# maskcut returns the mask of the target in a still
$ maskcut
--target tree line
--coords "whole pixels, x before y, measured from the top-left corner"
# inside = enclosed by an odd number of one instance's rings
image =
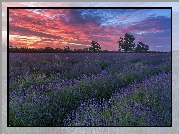
[[[121,36],[118,42],[117,42],[119,45],[119,51],[122,51],[122,49],[126,52],[138,52],[136,53],[140,52],[139,53],[143,52],[147,52],[149,50],[149,46],[141,42],[140,41],[137,45],[137,47],[134,42],[135,38],[134,36],[127,33],[126,33],[123,39]]]
[[[126,33],[123,39],[121,36],[117,43],[119,48],[118,51],[115,51],[101,50],[101,47],[98,42],[94,41],[91,42],[91,46],[89,48],[77,49],[72,50],[69,46],[65,46],[64,49],[58,48],[44,47],[46,48],[33,48],[23,47],[19,48],[11,46],[9,46],[9,52],[20,53],[32,53],[30,52],[37,53],[92,53],[99,52],[103,53],[112,52],[132,52],[139,53],[156,52],[154,51],[149,51],[149,46],[139,41],[137,45],[135,45],[134,40],[135,40],[134,36],[127,33]]]

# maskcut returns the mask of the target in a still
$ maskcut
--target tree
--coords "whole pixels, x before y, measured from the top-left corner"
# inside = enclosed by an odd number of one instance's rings
[[[149,46],[147,44],[145,47],[145,51],[146,53],[149,49]]]
[[[63,51],[63,49],[59,48],[55,48],[55,52],[57,52],[62,53]]]
[[[93,48],[91,46],[89,49],[90,52],[93,52]]]
[[[49,47],[45,47],[45,52],[53,52],[53,48]],[[34,50],[35,52],[35,49]]]
[[[135,52],[137,52],[141,53],[142,48],[138,43],[136,49],[135,47]]]
[[[71,51],[70,48],[71,47],[65,46],[63,52],[70,52]]]
[[[121,36],[118,42],[117,42],[119,45],[119,50],[120,52],[123,48],[125,52],[129,51],[133,51],[135,46],[135,43],[133,41],[135,40],[134,36],[127,33],[126,33],[123,39]]]
[[[101,48],[99,44],[95,41],[92,41],[91,44],[91,48],[90,46],[89,50],[95,52],[100,50]]]
[[[87,53],[85,52],[88,52],[89,49],[88,48],[84,48],[83,51],[83,52]]]
[[[10,44],[9,48],[13,48],[12,44],[11,46]]]
[[[137,45],[136,49],[135,47],[135,52],[139,52],[139,53],[143,52],[147,52],[149,50],[149,46],[144,44],[145,43],[139,42]]]

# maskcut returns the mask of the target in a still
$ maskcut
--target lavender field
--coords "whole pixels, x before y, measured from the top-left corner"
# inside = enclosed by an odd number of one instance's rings
[[[12,126],[171,126],[172,122],[171,103],[172,100],[171,95],[171,53],[77,53],[63,53],[59,54],[55,53],[10,53],[9,56],[9,117],[9,124]]]

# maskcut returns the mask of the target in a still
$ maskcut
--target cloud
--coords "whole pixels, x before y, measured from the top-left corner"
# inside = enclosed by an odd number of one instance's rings
[[[162,46],[155,46],[158,47],[164,47]]]
[[[10,34],[16,31],[18,31],[19,36],[20,35],[35,36],[43,37],[50,38],[60,39],[62,37],[54,35],[41,32],[38,32],[30,30],[30,29],[17,26],[9,26]]]
[[[149,32],[149,33],[152,32],[158,32],[162,31],[160,32],[167,30],[171,30],[171,18],[162,16],[158,16],[156,17],[150,17],[143,20],[137,23],[133,23],[133,25],[128,26],[125,28],[126,30],[131,29],[131,31],[144,31],[145,29],[146,33]]]
[[[104,9],[97,10],[93,9],[89,10],[80,9],[46,9],[38,10],[30,9],[26,10],[13,10],[10,14],[11,21],[9,22],[10,34],[19,35],[18,39],[21,39],[21,36],[28,36],[26,37],[36,36],[41,39],[42,42],[28,42],[39,47],[44,46],[44,44],[53,46],[54,47],[63,47],[64,44],[61,42],[67,42],[69,43],[64,45],[69,45],[73,48],[79,47],[90,44],[92,40],[98,41],[98,42],[102,47],[102,49],[118,49],[117,41],[127,33],[133,34],[136,39],[135,41],[136,43],[140,41],[149,44],[154,47],[158,42],[162,42],[166,45],[170,44],[171,33],[170,28],[170,18],[165,16],[157,16],[157,11],[150,13],[149,14],[149,10],[120,10],[122,9],[116,10],[110,9],[102,10]],[[13,41],[17,41],[15,38]],[[141,18],[138,17],[141,16]]]
[[[96,11],[98,10],[90,9],[67,9],[67,11],[66,11],[64,16],[62,17],[64,18],[63,21],[65,23],[69,25],[83,24],[92,23],[97,25],[101,25],[100,24],[102,17],[98,15],[96,15],[97,13]]]

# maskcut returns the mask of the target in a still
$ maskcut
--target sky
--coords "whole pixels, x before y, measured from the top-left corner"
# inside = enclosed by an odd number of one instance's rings
[[[171,51],[171,14],[169,9],[43,9],[39,10],[33,9],[10,9],[9,20],[9,38],[10,36],[9,44],[13,46],[21,47],[38,48],[43,48],[49,46],[55,48],[63,48],[64,46],[68,46],[72,49],[78,49],[89,48],[92,40],[94,40],[98,42],[103,50],[118,50],[118,46],[117,41],[127,33],[134,35],[135,38],[134,43],[142,42],[147,45],[149,45],[150,50],[155,51]],[[23,4],[27,6],[38,6],[39,2],[35,3],[29,2]],[[44,3],[44,6],[51,6],[50,4]],[[2,6],[7,6],[7,2],[2,4]],[[7,15],[2,12],[2,17]],[[65,3],[60,2],[62,7]],[[5,30],[1,32],[5,35]],[[66,3],[66,7],[70,4]]]

